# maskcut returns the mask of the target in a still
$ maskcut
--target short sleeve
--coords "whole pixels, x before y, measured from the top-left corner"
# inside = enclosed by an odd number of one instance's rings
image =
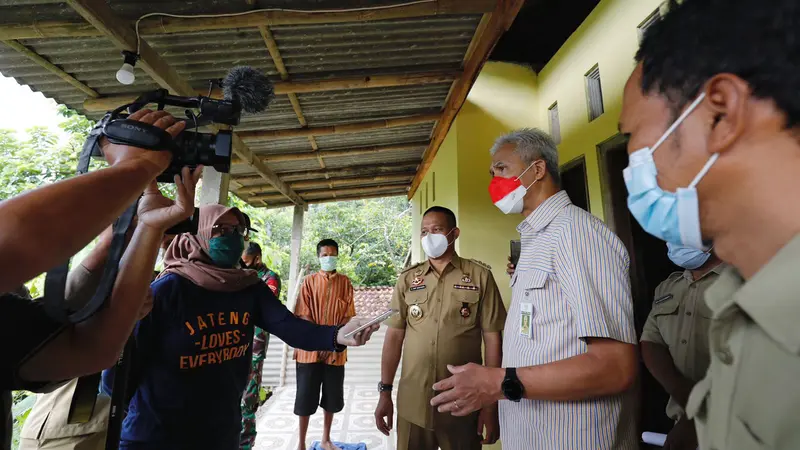
[[[2,294],[0,298],[0,390],[26,389],[26,383],[18,379],[17,372],[22,363],[63,329],[63,325],[48,316],[41,303],[10,294]],[[38,386],[42,383],[31,383]]]
[[[404,305],[404,299],[406,288],[405,277],[401,274],[395,287],[391,302],[391,309],[398,310],[399,313],[386,320],[385,324],[390,327],[400,329],[405,329],[407,324],[407,311]]]
[[[294,313],[297,317],[313,319],[311,310],[309,303],[311,294],[310,277],[306,277],[303,281],[297,299]]]
[[[573,314],[579,338],[606,338],[632,344],[637,343],[633,315],[633,307],[629,278],[629,258],[626,250],[619,238],[597,219],[587,214],[578,214],[572,223],[565,228],[559,239],[556,254],[556,273],[563,292]]]
[[[664,339],[656,319],[656,308],[652,308],[645,322],[640,340],[659,344],[664,346],[668,346]],[[659,298],[663,294],[664,290],[665,282],[663,282],[655,289],[655,298]]]
[[[354,289],[350,280],[348,278],[346,288],[347,290],[346,294],[347,304],[347,308],[344,320],[344,324],[351,319],[356,316],[354,296]]]
[[[505,326],[507,311],[491,271],[487,271],[487,275],[482,299],[481,300],[481,308],[480,319],[481,329],[485,332],[498,332],[503,330]]]

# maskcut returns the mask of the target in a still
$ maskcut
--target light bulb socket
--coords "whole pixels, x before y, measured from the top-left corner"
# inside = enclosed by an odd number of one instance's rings
[[[134,52],[126,50],[124,50],[120,53],[123,55],[124,59],[124,63],[129,64],[132,66],[135,66],[137,61],[140,59],[140,55]]]

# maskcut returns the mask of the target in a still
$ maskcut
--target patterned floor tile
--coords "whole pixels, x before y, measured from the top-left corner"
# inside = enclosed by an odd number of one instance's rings
[[[347,442],[364,442],[369,450],[394,450],[395,436],[386,437],[376,430],[373,416],[378,397],[375,387],[371,385],[345,385],[345,409],[334,417],[331,433],[331,438],[336,441]],[[276,391],[275,395],[257,412],[257,429],[258,433],[255,448],[259,450],[296,450],[298,442],[298,418],[292,414],[296,392],[295,386],[287,386]],[[323,414],[321,409],[311,417],[308,434],[308,445],[321,437],[323,426]]]

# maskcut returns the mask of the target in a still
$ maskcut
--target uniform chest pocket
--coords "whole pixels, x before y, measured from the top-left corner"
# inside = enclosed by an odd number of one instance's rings
[[[477,320],[480,296],[479,288],[476,286],[474,290],[468,289],[459,289],[453,288],[448,307],[447,317],[449,322],[469,326],[474,326]]]
[[[420,323],[431,315],[429,297],[429,293],[426,287],[424,285],[412,291],[407,292],[404,299],[406,310],[407,321],[412,324],[416,323]]]
[[[678,312],[679,303],[677,299],[671,294],[666,294],[670,296],[668,297],[664,296],[656,299],[652,307],[652,314],[654,317],[663,316],[676,315]]]

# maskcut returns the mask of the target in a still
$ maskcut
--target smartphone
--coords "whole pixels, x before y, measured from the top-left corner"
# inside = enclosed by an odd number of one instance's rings
[[[521,249],[521,240],[510,240],[510,251],[511,263],[516,267],[520,257]]]
[[[356,329],[346,334],[344,338],[349,338],[363,330],[368,328],[373,325],[384,321],[391,317],[399,312],[398,310],[391,309],[375,317]]]

